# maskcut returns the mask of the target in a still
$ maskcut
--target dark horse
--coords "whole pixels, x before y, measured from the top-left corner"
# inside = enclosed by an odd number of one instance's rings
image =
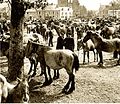
[[[119,55],[119,60],[118,58],[117,64],[119,64],[120,58],[120,39],[117,38],[113,39],[103,39],[101,36],[94,32],[90,31],[88,31],[86,36],[84,37],[83,42],[87,42],[90,38],[94,44],[96,49],[98,53],[100,58],[100,62],[97,64],[102,65],[103,65],[103,58],[102,51],[109,52],[111,52],[118,51]]]
[[[50,68],[56,70],[58,70],[62,68],[65,68],[69,76],[69,80],[67,84],[64,86],[63,91],[63,92],[68,94],[74,91],[72,90],[75,90],[75,83],[74,78],[75,80],[74,76],[75,77],[73,73],[73,71],[74,67],[76,71],[77,71],[79,67],[79,63],[78,56],[73,52],[69,50],[54,50],[50,47],[49,46],[45,46],[29,41],[28,42],[26,48],[26,53],[25,51],[26,57],[29,57],[32,53],[36,53],[37,54],[39,58],[43,57],[43,56],[40,55],[44,55],[44,60],[45,62],[44,63],[50,71]],[[48,80],[46,80],[46,78],[44,83],[47,83],[45,84],[49,83]]]

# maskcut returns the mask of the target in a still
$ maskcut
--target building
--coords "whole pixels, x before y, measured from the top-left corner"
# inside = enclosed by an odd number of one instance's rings
[[[115,16],[116,18],[120,18],[120,10],[108,10],[108,16]]]
[[[107,17],[108,15],[109,5],[100,5],[99,12],[99,17]]]
[[[73,15],[71,15],[75,18],[80,16],[81,14],[81,9],[80,4],[78,0],[58,0],[58,7],[68,7],[72,8],[73,12]]]
[[[60,19],[64,20],[65,19],[71,19],[73,16],[73,9],[70,7],[58,7],[58,10],[60,10]]]
[[[61,20],[65,19],[69,19],[72,18],[73,14],[73,11],[71,7],[58,7],[54,4],[52,4],[48,5],[45,9],[42,10],[41,8],[37,9],[31,8],[33,9],[28,9],[26,12],[25,16],[26,18],[27,19],[31,17],[36,18],[36,19],[43,18],[43,19],[51,17],[57,19],[63,19]]]
[[[58,0],[58,7],[67,7],[68,5],[68,0]]]
[[[42,9],[41,8],[37,9],[31,8],[33,9],[28,9],[26,12],[25,16],[27,19],[31,17],[38,19],[41,18],[45,19],[47,17],[53,17],[58,19],[59,17],[60,19],[60,12],[57,8],[56,5],[52,4],[50,6],[49,4],[46,8]]]

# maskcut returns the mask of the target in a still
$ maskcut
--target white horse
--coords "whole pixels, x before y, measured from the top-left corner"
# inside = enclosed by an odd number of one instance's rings
[[[6,78],[2,74],[0,74],[0,104],[3,101],[4,103],[5,99],[7,99],[8,93],[10,91],[15,87],[15,85],[13,85],[7,82]],[[1,98],[4,98],[4,99]],[[4,100],[4,101],[3,100]]]

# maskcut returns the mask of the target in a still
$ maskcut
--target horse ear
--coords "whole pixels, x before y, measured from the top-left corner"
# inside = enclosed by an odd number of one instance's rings
[[[21,79],[17,77],[18,84],[19,83],[22,81]]]
[[[32,76],[30,74],[27,78],[28,82],[30,82],[32,78]]]

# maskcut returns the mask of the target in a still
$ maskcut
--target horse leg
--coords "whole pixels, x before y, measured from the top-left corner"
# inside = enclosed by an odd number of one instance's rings
[[[54,70],[54,75],[53,79],[55,80],[59,78],[59,70]]]
[[[119,54],[119,58],[117,62],[117,65],[120,65],[120,51],[118,52]]]
[[[44,70],[45,81],[41,87],[47,86],[48,84],[48,79],[46,71],[46,65],[40,65],[42,66],[41,69],[42,70]]]
[[[89,64],[89,50],[87,53],[88,62]]]
[[[52,79],[50,71],[50,67],[48,66],[47,66],[49,78],[49,82],[48,80],[49,86],[52,82]]]
[[[58,80],[59,76],[59,70],[57,70],[57,77],[56,77]]]
[[[57,70],[54,70],[54,74],[53,79],[56,80],[57,74]]]
[[[74,82],[75,78],[74,74],[71,74],[70,81],[71,79],[71,87],[67,93],[68,94],[72,93],[75,89],[75,80]]]
[[[100,51],[99,54],[100,62],[97,64],[101,66],[102,64],[103,66],[103,58],[102,51]]]
[[[116,51],[114,51],[113,56],[113,58],[118,58],[118,52]]]
[[[74,74],[72,73],[68,73],[69,75],[69,79],[67,83],[64,87],[62,91],[63,93],[68,94],[72,93],[73,91],[74,89],[75,91],[75,85],[74,78]],[[70,85],[71,83],[71,87]],[[70,88],[69,89],[69,87],[70,87]]]
[[[30,69],[28,73],[29,75],[32,71],[33,63],[34,62],[30,61],[30,66],[31,64]]]
[[[94,59],[94,63],[96,59],[95,55],[95,51],[93,49]]]
[[[34,61],[34,71],[32,75],[33,78],[36,74],[36,69],[38,64],[39,63]]]
[[[84,50],[83,52],[83,64],[85,64],[85,56],[86,52]]]
[[[97,63],[98,61],[98,52],[96,50],[96,56],[97,54],[96,58],[97,56]]]
[[[40,62],[41,71],[40,75],[41,77],[44,73],[44,68],[42,64]]]

